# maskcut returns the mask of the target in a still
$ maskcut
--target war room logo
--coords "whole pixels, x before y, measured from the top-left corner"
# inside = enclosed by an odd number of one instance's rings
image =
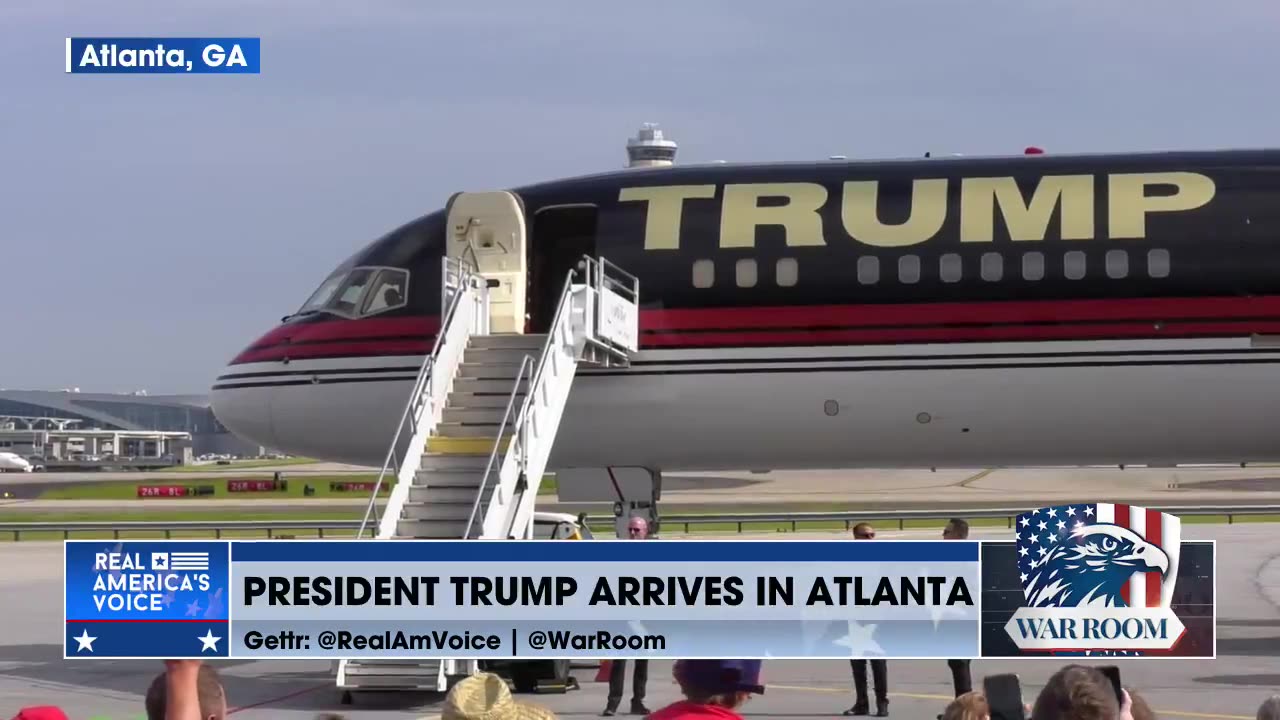
[[[1045,507],[1018,516],[1016,541],[1018,569],[1026,604],[1016,612],[1005,628],[1020,649],[1036,651],[1109,651],[1170,650],[1183,635],[1185,627],[1170,608],[1177,575],[1181,521],[1175,516],[1135,506],[1100,503]]]

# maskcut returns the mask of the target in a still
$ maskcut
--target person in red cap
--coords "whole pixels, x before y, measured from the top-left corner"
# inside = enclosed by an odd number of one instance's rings
[[[754,694],[764,694],[764,687],[760,682],[761,660],[681,660],[676,662],[673,673],[685,699],[660,709],[649,716],[650,720],[682,720],[688,718],[724,718],[730,720],[741,720],[742,716],[735,712]]]
[[[60,708],[53,706],[33,706],[19,710],[12,720],[68,720],[67,716]]]
[[[601,716],[612,716],[616,714],[624,693],[625,676],[627,659],[611,660],[609,676],[609,688],[606,707]],[[634,715],[648,715],[650,711],[644,704],[648,671],[648,659],[636,659],[633,676],[630,713]],[[648,523],[643,517],[633,516],[629,519],[627,528],[628,538],[634,540],[645,540],[648,536]]]

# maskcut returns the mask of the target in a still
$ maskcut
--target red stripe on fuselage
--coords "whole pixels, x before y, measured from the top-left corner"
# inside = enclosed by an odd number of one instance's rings
[[[939,342],[977,342],[1222,337],[1280,332],[1280,296],[1235,298],[1205,298],[860,305],[651,310],[640,311],[641,349],[840,345]],[[436,316],[396,318],[339,319],[280,326],[268,333],[233,360],[233,364],[302,358],[369,356],[428,353],[440,320]]]

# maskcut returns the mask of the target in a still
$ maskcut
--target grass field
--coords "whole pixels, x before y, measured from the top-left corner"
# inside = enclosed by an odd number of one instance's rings
[[[228,483],[232,480],[270,480],[266,477],[240,478],[210,478],[171,480],[155,479],[147,480],[91,483],[50,487],[39,495],[39,500],[116,500],[146,503],[150,499],[137,497],[137,485],[147,485],[195,487],[214,487],[213,495],[194,496],[187,499],[232,499],[250,501],[269,501],[282,498],[304,498],[303,489],[309,485],[315,490],[314,498],[337,498],[358,500],[368,498],[368,493],[364,491],[335,492],[330,489],[330,482],[376,482],[377,473],[340,475],[286,476],[287,490],[275,492],[228,492]],[[555,475],[547,475],[539,489],[539,495],[550,495],[556,492]],[[387,493],[392,484],[388,484],[383,494]]]
[[[360,520],[364,513],[347,510],[319,510],[302,508],[298,513],[267,510],[229,512],[213,510],[199,510],[164,512],[155,511],[71,512],[0,512],[0,522],[68,522],[189,521]],[[795,532],[843,531],[847,527],[844,522],[809,521],[796,523],[748,522],[742,524],[741,530],[747,532],[789,534]],[[739,531],[738,523],[694,524],[687,528],[677,520],[669,518],[662,525],[663,535],[731,535]],[[698,506],[701,512],[694,512],[692,506],[678,506],[667,510],[670,515],[723,514],[749,512],[772,513],[801,512],[790,505],[759,508]],[[106,538],[122,538],[143,539],[167,536],[162,532],[134,531],[115,532],[109,530],[75,532],[70,537],[77,539]],[[900,525],[904,529],[941,529],[946,520],[907,520]],[[62,540],[63,532],[22,531],[20,540]],[[1189,524],[1226,524],[1229,518],[1223,516],[1183,516],[1182,521]],[[1280,515],[1246,515],[1233,517],[1234,523],[1279,522]],[[1008,527],[1008,520],[1003,518],[971,519],[973,527]],[[274,537],[315,537],[318,532],[314,529],[275,531]],[[897,520],[869,520],[880,532],[891,532],[900,528]],[[266,531],[221,531],[221,537],[267,537]],[[215,531],[173,531],[169,537],[214,537]],[[592,530],[598,535],[609,536],[613,531],[612,523],[591,523]],[[351,531],[325,530],[324,537],[352,536]],[[0,542],[14,540],[13,533],[0,528]]]

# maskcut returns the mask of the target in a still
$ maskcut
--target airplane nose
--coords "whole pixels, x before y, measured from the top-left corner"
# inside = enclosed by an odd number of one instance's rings
[[[252,379],[220,378],[211,390],[211,406],[215,416],[220,423],[237,436],[261,446],[274,449],[279,447],[273,428],[271,413],[271,388],[253,384]]]

